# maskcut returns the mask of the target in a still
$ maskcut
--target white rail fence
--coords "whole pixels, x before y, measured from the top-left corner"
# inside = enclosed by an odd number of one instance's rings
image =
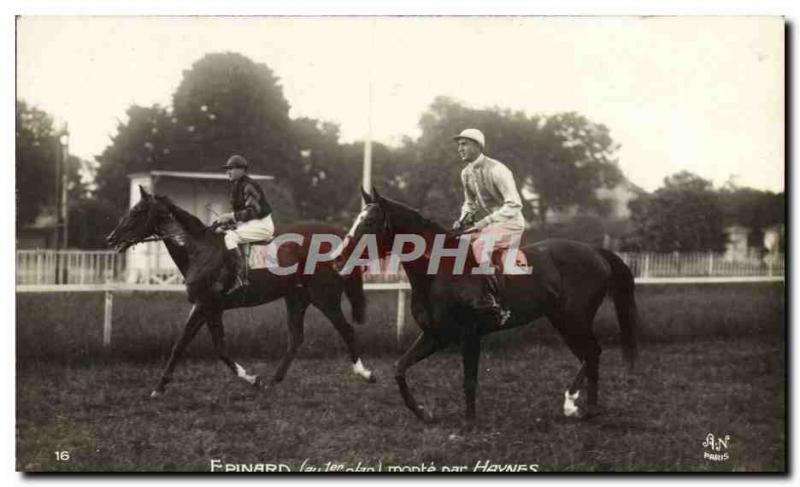
[[[618,253],[631,269],[635,277],[647,278],[652,277],[693,277],[704,276],[715,277],[774,276],[783,276],[785,271],[785,258],[783,254],[767,254],[761,258],[754,257],[743,259],[734,259],[724,253],[704,252],[678,253],[637,253],[624,252]]]
[[[114,292],[148,291],[184,292],[185,288],[172,276],[165,282],[164,271],[155,272],[152,279],[146,277],[133,284],[128,279],[125,255],[104,251],[85,251],[17,250],[16,293],[76,292],[105,292],[103,335],[103,345],[108,348],[111,343]],[[771,256],[767,260],[730,262],[720,254],[684,254],[624,253],[620,256],[631,268],[638,284],[695,284],[761,282],[783,282],[785,269],[785,260],[782,254]],[[397,292],[397,312],[396,323],[397,343],[400,344],[406,324],[406,294],[411,288],[404,274],[384,274],[366,274],[364,290],[369,292],[390,291]],[[141,276],[141,271],[137,269],[137,276]]]
[[[17,250],[16,257],[16,285],[54,285],[77,284],[94,284],[112,282],[124,282],[127,272],[126,255],[108,251],[64,250]]]
[[[16,256],[16,285],[92,284],[119,283],[166,285],[182,283],[181,277],[172,263],[167,266],[161,265],[133,266],[126,255],[111,251],[53,250],[18,250]],[[619,253],[631,269],[636,278],[730,277],[776,277],[785,275],[785,258],[783,254],[768,254],[762,258],[732,259],[721,253],[698,252],[694,253]],[[402,269],[397,275],[386,272],[377,275],[367,273],[364,278],[368,282],[406,282]],[[163,262],[162,249],[144,257],[146,262]],[[385,261],[382,266],[385,270]]]

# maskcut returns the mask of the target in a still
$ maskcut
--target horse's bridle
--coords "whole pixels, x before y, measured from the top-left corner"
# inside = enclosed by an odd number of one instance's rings
[[[386,237],[388,238],[388,237],[393,231],[393,227],[390,216],[388,212],[385,208],[381,207],[382,212],[383,210],[384,216],[384,226],[383,231]]]
[[[131,245],[135,245],[139,243],[143,243],[157,241],[163,241],[170,238],[175,237],[182,235],[181,232],[165,234],[166,235],[157,235],[154,230],[152,234],[134,243],[131,243]],[[151,208],[148,212],[148,218],[146,224],[149,228],[154,217],[155,212],[155,208]],[[154,229],[157,229],[158,225],[152,225]]]

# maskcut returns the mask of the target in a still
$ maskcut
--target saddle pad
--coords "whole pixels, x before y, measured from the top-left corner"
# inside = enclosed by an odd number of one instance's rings
[[[248,268],[252,270],[255,269],[264,269],[268,267],[267,257],[269,245],[265,242],[250,243],[248,264]]]
[[[526,255],[520,249],[516,249],[516,253],[515,260],[517,267],[528,267],[528,263]],[[503,249],[500,254],[501,262],[505,263],[506,255],[508,251],[507,249]]]

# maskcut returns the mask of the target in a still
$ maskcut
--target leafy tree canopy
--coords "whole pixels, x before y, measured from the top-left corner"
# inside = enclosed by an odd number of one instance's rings
[[[723,222],[723,211],[718,196],[713,190],[711,182],[685,171],[664,179],[664,185],[652,194],[645,194],[630,202],[631,217],[634,227],[634,233],[630,245],[640,249],[663,252],[680,251],[724,251],[726,240]]]

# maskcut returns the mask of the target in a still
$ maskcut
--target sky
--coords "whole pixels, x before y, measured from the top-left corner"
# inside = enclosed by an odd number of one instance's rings
[[[418,120],[436,96],[446,95],[474,108],[499,107],[540,115],[574,110],[609,128],[613,139],[620,144],[619,165],[630,180],[650,192],[660,186],[666,176],[686,169],[721,186],[732,178],[737,185],[775,191],[784,190],[784,20],[777,17],[381,17],[377,18],[153,17],[22,17],[17,22],[17,97],[48,112],[70,128],[70,151],[88,160],[103,152],[130,104],[168,106],[185,70],[208,52],[235,51],[270,67],[279,78],[294,117],[306,116],[338,123],[344,142],[362,139],[367,135],[370,106],[369,86],[372,79],[372,140],[394,145],[404,136],[419,136]]]

